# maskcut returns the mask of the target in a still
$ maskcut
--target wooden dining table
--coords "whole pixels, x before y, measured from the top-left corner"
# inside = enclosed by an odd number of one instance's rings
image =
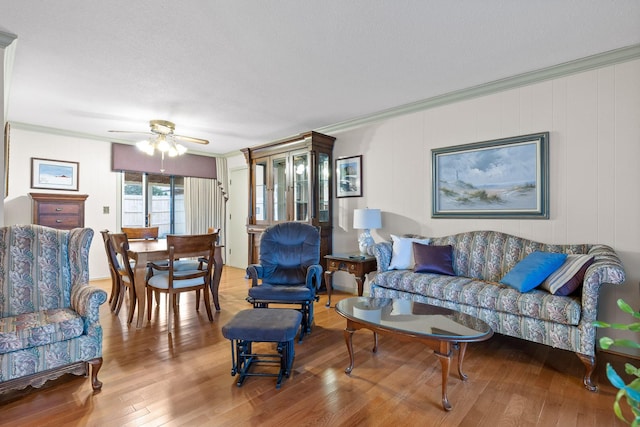
[[[166,239],[160,239],[156,240],[133,240],[129,241],[129,258],[135,260],[134,276],[135,286],[135,296],[138,309],[138,314],[136,324],[136,328],[141,328],[144,324],[144,316],[147,302],[146,299],[146,285],[147,263],[153,261],[167,260],[169,257],[169,252]],[[224,245],[216,245],[214,253],[214,265],[212,278],[210,283],[210,287],[213,297],[214,304],[217,311],[220,311],[218,292],[223,266],[222,251]],[[197,254],[188,254],[175,253],[175,258],[189,258]]]

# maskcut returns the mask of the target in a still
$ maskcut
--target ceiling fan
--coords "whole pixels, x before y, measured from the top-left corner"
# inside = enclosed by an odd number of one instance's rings
[[[175,124],[172,122],[164,120],[151,120],[149,123],[151,132],[127,131],[111,130],[108,132],[150,135],[147,139],[136,143],[139,149],[152,156],[156,150],[160,151],[163,157],[165,153],[171,157],[183,154],[187,151],[186,147],[176,142],[176,140],[187,142],[191,142],[205,145],[210,142],[204,139],[174,134]]]

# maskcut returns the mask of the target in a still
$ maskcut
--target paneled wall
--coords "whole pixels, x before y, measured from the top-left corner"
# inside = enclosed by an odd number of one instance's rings
[[[640,278],[640,118],[640,59],[421,111],[333,133],[337,137],[333,158],[363,154],[363,198],[336,199],[334,214],[334,249],[339,250],[357,250],[357,233],[352,229],[353,209],[366,207],[382,209],[383,228],[372,232],[376,240],[389,239],[389,234],[415,233],[430,236],[438,236],[476,229],[493,229],[548,243],[600,243],[612,245],[623,259],[628,279],[623,286],[607,286],[602,290],[601,311],[604,320],[625,322],[630,320],[620,314],[614,302],[622,297],[636,308],[640,307],[639,283]],[[525,134],[550,131],[550,202],[551,216],[549,220],[431,219],[431,149]],[[336,280],[352,287],[347,277]]]

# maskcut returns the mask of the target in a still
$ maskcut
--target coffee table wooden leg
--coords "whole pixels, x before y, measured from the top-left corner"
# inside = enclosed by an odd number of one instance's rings
[[[345,373],[350,374],[354,366],[354,357],[352,339],[354,330],[348,326],[344,331],[345,343],[346,343],[350,359],[350,365],[345,369]]]
[[[458,364],[458,371],[460,378],[464,381],[468,380],[468,376],[464,373],[462,368],[463,362],[466,353],[467,343],[463,342],[458,344],[459,345]]]
[[[373,353],[376,353],[378,348],[378,334],[375,332],[373,332],[374,340],[374,346],[372,350]]]
[[[450,350],[445,354],[435,351],[436,356],[438,357],[441,363],[442,377],[442,404],[445,411],[451,411],[452,407],[448,399],[447,395],[447,391],[448,379],[450,368],[450,364],[452,356],[452,352]]]

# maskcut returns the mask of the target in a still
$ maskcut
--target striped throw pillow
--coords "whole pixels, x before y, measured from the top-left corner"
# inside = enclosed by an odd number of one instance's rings
[[[593,256],[585,255],[570,254],[560,268],[551,274],[539,287],[544,289],[555,295],[561,296],[565,296],[570,294],[577,290],[583,283],[585,273],[587,269],[594,261]]]

